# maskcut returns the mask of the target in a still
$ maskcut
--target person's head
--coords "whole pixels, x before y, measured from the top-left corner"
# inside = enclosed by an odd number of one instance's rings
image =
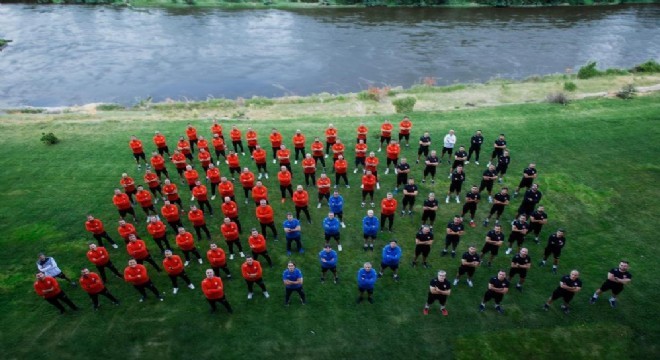
[[[452,129],[453,130],[449,130],[449,135],[454,135],[455,133],[456,132]]]
[[[200,180],[196,180],[195,183],[196,186],[201,186],[201,181]]]
[[[422,233],[427,234],[430,232],[430,227],[427,225],[423,225],[422,228]]]
[[[430,133],[428,132],[424,132],[423,135],[425,137],[429,137],[430,135]]]
[[[128,266],[132,268],[136,267],[137,266],[137,262],[136,260],[131,258],[131,259],[128,260]]]
[[[255,184],[256,187],[260,187],[264,185],[263,184],[261,181],[257,181]]]
[[[258,236],[259,233],[258,232],[256,228],[252,228],[251,231],[251,235],[255,237]]]
[[[332,247],[328,244],[326,244],[324,248],[325,253],[326,252],[330,252],[332,251]]]
[[[278,133],[277,129],[273,128],[271,132],[273,134],[277,134]]]
[[[265,207],[267,205],[267,201],[263,199],[261,200],[260,201],[260,205],[261,207]]]
[[[505,135],[503,134],[499,134],[499,140],[504,140],[505,139]]]
[[[152,216],[149,221],[152,223],[154,223],[154,224],[158,222],[158,218],[156,216]]]
[[[526,248],[521,248],[519,253],[522,258],[527,257],[528,253],[528,249]]]
[[[500,224],[496,224],[494,228],[494,229],[497,234],[501,233],[501,230],[502,228]]]
[[[293,272],[295,270],[296,266],[294,262],[293,261],[289,261],[287,265],[287,268],[289,272]]]
[[[465,147],[461,145],[460,147],[459,145],[459,151],[465,151]]]
[[[331,122],[328,126],[328,128],[334,128],[334,126]]]
[[[542,206],[538,206],[537,211],[539,213],[544,213],[544,206],[540,205]]]
[[[165,200],[164,203],[164,205],[169,206],[171,205],[171,202],[169,200]]]
[[[87,220],[90,221],[94,220],[94,219],[93,215],[89,214],[87,216]]]
[[[214,271],[211,269],[206,269],[205,274],[208,279],[212,279],[214,276]]]
[[[126,222],[124,219],[120,219],[118,222],[119,226],[123,227],[126,226],[127,223]]]
[[[254,260],[253,260],[252,256],[248,255],[246,257],[246,263],[251,266],[252,265]]]
[[[388,192],[386,195],[386,197],[389,201],[390,200],[393,198],[393,194]]]
[[[503,187],[500,192],[502,194],[506,194],[508,193],[508,189],[507,187]]]
[[[224,198],[224,203],[229,203],[231,202],[231,198],[227,196],[225,197]]]
[[[128,178],[128,174],[126,173],[122,173],[121,177],[123,178],[121,179],[125,179]]]
[[[337,138],[336,138],[335,142],[339,144],[341,143],[341,139]]]
[[[368,210],[367,212],[367,216],[369,217],[373,217],[374,215],[374,211],[372,210]]]
[[[536,184],[532,184],[531,189],[533,192],[537,192],[538,190],[538,184],[534,183]]]
[[[344,156],[340,154],[338,157],[338,160],[343,160],[344,158]],[[339,142],[339,140],[336,141]]]
[[[369,262],[365,262],[363,266],[363,268],[367,271],[371,271],[372,267],[372,264]]]
[[[191,205],[190,208],[191,211],[197,211],[197,207],[195,205]]]
[[[280,168],[281,172],[287,172],[287,167],[285,166],[281,166]]]
[[[94,243],[89,243],[89,249],[91,250],[95,250],[97,249],[97,245]]]
[[[468,249],[468,253],[472,255],[476,254],[477,250],[475,245],[473,244],[471,244]]]
[[[479,188],[475,185],[472,185],[471,188],[471,193],[476,194],[479,192],[478,189]]]
[[[216,250],[218,247],[216,243],[211,243],[210,245],[210,249],[212,250]]]
[[[289,212],[286,214],[287,220],[293,220],[293,214],[290,212]]]
[[[623,272],[626,272],[628,270],[629,266],[629,262],[624,260],[622,260],[619,265],[619,270]]]
[[[46,276],[45,275],[43,272],[37,272],[36,275],[36,279],[40,281],[43,281],[44,280]]]
[[[172,257],[173,254],[171,250],[167,249],[169,250],[165,250],[164,254],[166,258],[168,258]]]
[[[84,277],[88,277],[90,273],[89,269],[85,268],[81,269],[81,275]]]
[[[576,270],[572,270],[570,273],[570,279],[573,280],[573,281],[578,279],[579,277],[579,272]]]
[[[565,230],[562,228],[561,228],[557,230],[556,235],[556,236],[561,238],[565,236]]]
[[[133,234],[129,234],[128,237],[129,242],[133,242],[137,241],[137,237]]]
[[[521,214],[518,219],[520,223],[521,222],[522,223],[526,222],[527,218],[528,217],[524,214]]]
[[[186,171],[191,171],[193,169],[191,165],[186,165]]]
[[[336,190],[334,190],[333,193],[333,197],[339,197],[340,195],[338,191]]]
[[[375,157],[375,151],[374,153],[373,151],[369,153],[369,157]]]
[[[534,169],[536,165],[534,164],[536,163],[530,163],[528,167],[531,169]]]
[[[390,244],[390,248],[396,248],[397,246],[398,245],[396,240],[391,240],[389,246]]]
[[[437,151],[435,150],[431,150],[430,155],[430,156],[435,157],[433,156],[437,156]]]
[[[280,144],[280,149],[283,150],[287,149],[286,148],[286,147],[283,143],[281,146]]]
[[[458,224],[462,223],[462,218],[458,215],[454,215],[453,219],[453,223],[458,225]]]
[[[117,195],[121,194],[121,193],[120,189],[116,188],[114,190],[114,194]]]
[[[169,179],[165,179],[164,182],[165,185],[169,185],[171,184],[171,180]]]
[[[496,168],[495,165],[492,164],[488,166],[489,171],[494,172]]]
[[[227,177],[223,176],[221,178],[221,182],[224,183],[228,181]]]
[[[135,135],[131,135],[131,140],[137,140],[137,137]]]
[[[305,156],[306,159],[310,159],[312,158],[312,154],[311,153],[307,153]]]
[[[506,279],[506,272],[503,270],[499,270],[497,276],[497,277],[500,281],[504,281],[502,280]]]
[[[300,135],[301,134],[301,130],[299,129],[297,129],[295,133],[297,134],[295,135]]]
[[[302,185],[297,185],[296,190],[296,191],[301,192],[303,191],[303,187]]]
[[[482,134],[482,130],[476,130],[476,133],[474,133],[478,136],[481,136]]]
[[[458,167],[457,165],[456,172],[460,174],[461,173],[463,172],[463,167],[459,165]]]
[[[334,212],[329,212],[328,215],[328,219],[334,219],[335,216]]]
[[[185,229],[186,228],[180,227],[177,228],[178,234],[184,234],[186,232]]]
[[[327,178],[327,174],[325,173],[323,173],[319,176],[323,179],[326,179]]]
[[[504,156],[509,156],[510,154],[511,153],[507,150],[504,150],[503,153]]]
[[[249,168],[245,167],[244,167],[242,171],[244,173],[248,173],[250,172]]]
[[[365,174],[365,175],[370,176],[374,175],[373,174],[372,171],[368,170],[367,170]]]
[[[204,148],[200,148],[199,151],[201,153],[205,153],[206,151]],[[203,140],[203,137],[201,136],[199,136],[199,140]]]
[[[226,216],[223,220],[223,223],[228,225],[229,224],[231,223],[231,219],[227,217]]]
[[[435,198],[435,194],[432,192],[428,194],[428,199],[430,200],[434,200]]]
[[[400,159],[400,163],[402,164],[406,164],[407,163],[407,159],[404,157]]]
[[[408,184],[410,185],[414,185],[415,182],[413,178],[409,178],[408,180]]]
[[[446,271],[442,270],[439,270],[437,274],[437,279],[442,282],[446,279]]]
[[[192,125],[192,124],[189,123],[187,126],[187,128],[192,130],[193,129],[194,129]]]

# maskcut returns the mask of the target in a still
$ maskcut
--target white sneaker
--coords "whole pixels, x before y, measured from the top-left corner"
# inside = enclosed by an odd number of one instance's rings
[[[357,168],[355,169],[354,169],[353,173],[356,174],[358,170]]]
[[[203,264],[203,260],[201,258],[199,259],[198,260],[199,264]]]
[[[245,200],[245,204],[248,204],[249,202],[247,198]]]
[[[467,282],[467,283],[469,287],[473,287],[473,283],[472,281],[468,279]]]
[[[342,228],[346,228],[346,226],[344,222],[341,222],[341,224]]]
[[[193,195],[191,198],[191,201],[194,201],[195,199],[195,198]]]
[[[195,289],[195,287],[192,283],[188,285],[188,288],[191,289]]]
[[[296,160],[295,159],[294,164],[298,164],[298,160]]]
[[[216,166],[219,166],[220,164],[220,160],[217,160],[216,162]]]
[[[323,204],[319,203],[317,205],[317,209],[320,209],[322,205]]]
[[[470,161],[465,161],[465,163],[466,165],[470,163]],[[477,162],[477,164],[478,164],[478,163]]]
[[[247,295],[247,299],[250,300],[253,298],[253,293],[248,293]]]
[[[273,159],[272,163],[273,162],[274,165],[276,163],[276,159]]]
[[[489,161],[486,166],[486,167],[490,167],[492,164],[493,163]]]
[[[385,174],[389,174],[390,169],[388,168],[387,168],[384,173]]]
[[[339,244],[338,247],[338,251],[342,251],[342,249],[343,249],[341,244]]]
[[[371,208],[374,208],[375,207],[375,203],[373,202],[371,202],[370,205]]]
[[[479,161],[475,161],[476,166],[477,165],[480,165]]]
[[[507,255],[508,255],[512,252],[512,248],[508,248],[505,253]]]
[[[380,185],[378,181],[376,184],[377,189],[379,190],[380,189]]]
[[[350,185],[348,184],[347,183],[345,187],[347,188],[350,188]]]
[[[211,200],[214,200],[216,197],[216,195],[213,195],[211,198]]]
[[[328,154],[325,154],[324,158],[328,158]]]
[[[265,173],[264,175],[266,179],[269,179],[269,177],[268,173]]]
[[[398,174],[398,172],[397,168],[394,168],[394,174]]]
[[[456,199],[456,203],[460,203],[460,200],[458,196],[456,196],[455,201]]]
[[[157,196],[154,200],[154,204],[157,204],[159,200]]]
[[[246,255],[242,252],[240,252],[240,257],[244,258],[245,256]]]
[[[116,249],[118,248],[118,245],[116,244],[112,244],[112,247]]]
[[[453,282],[453,286],[457,286],[459,281],[457,280],[459,279],[455,279]]]
[[[229,259],[232,260],[234,260],[234,254],[230,254],[230,255]]]
[[[450,180],[452,176],[451,172],[448,176],[448,177]]]
[[[488,198],[488,202],[491,203],[493,203],[493,199],[492,196],[489,196]]]
[[[263,178],[263,174],[261,173],[259,173],[258,177],[258,181],[259,180]]]
[[[377,152],[381,152],[382,150],[380,147],[377,151]]]
[[[185,267],[189,266],[189,261],[185,261],[184,266]]]
[[[446,198],[446,201],[445,201],[448,205],[450,198],[448,195]]]
[[[177,288],[173,288],[173,294],[177,294],[179,289]]]
[[[268,292],[269,291],[264,291],[263,294],[265,298],[269,298],[270,296]]]

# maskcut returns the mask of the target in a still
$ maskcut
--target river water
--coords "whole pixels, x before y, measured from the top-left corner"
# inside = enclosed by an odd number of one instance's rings
[[[20,5],[0,5],[0,37],[15,40],[0,55],[0,107],[73,105],[94,102],[116,102],[129,105],[152,95],[154,100],[224,98],[263,96],[302,95],[325,92],[335,93],[360,91],[370,86],[411,86],[426,77],[434,77],[439,85],[487,80],[497,76],[518,79],[538,74],[561,73],[595,59],[601,67],[627,67],[651,59],[660,60],[660,5],[644,5],[593,7],[441,9],[316,9],[294,10],[140,9],[93,6],[48,6]]]

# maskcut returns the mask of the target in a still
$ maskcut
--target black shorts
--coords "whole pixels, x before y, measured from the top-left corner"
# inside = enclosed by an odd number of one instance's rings
[[[565,290],[561,288],[558,288],[553,291],[551,298],[553,301],[562,297],[565,303],[569,303],[572,299],[573,298],[575,293],[568,291]]]
[[[420,254],[424,257],[426,257],[429,255],[431,247],[430,245],[416,245],[415,248],[415,256],[419,256]]]
[[[381,267],[383,270],[389,267],[390,268],[395,271],[397,270],[399,266],[398,264],[394,265],[388,265],[381,262]]]
[[[402,206],[405,207],[409,205],[412,208],[414,206],[415,200],[416,199],[415,196],[407,196],[405,194],[402,200]]]
[[[547,246],[544,251],[544,256],[547,258],[551,253],[555,259],[559,259],[560,257],[562,248],[556,247]]]
[[[483,299],[484,303],[490,301],[488,300],[494,299],[495,303],[499,305],[501,302],[503,298],[504,294],[495,292],[490,290],[487,290],[485,294]]]
[[[470,213],[473,218],[477,209],[477,203],[465,203],[462,210],[463,214]]]
[[[445,241],[445,245],[447,246],[451,245],[456,248],[460,240],[460,236],[451,235],[447,235]]]
[[[374,240],[377,239],[377,235],[373,234],[375,235],[363,234],[363,236],[364,240],[368,240],[370,238]]]
[[[366,291],[369,295],[373,294],[373,288],[368,288],[370,289],[363,288],[359,286],[358,285],[358,289],[360,293],[361,293]]]
[[[131,207],[132,208],[122,210],[118,210],[119,213],[122,218],[126,216],[128,214],[133,214],[131,215],[135,216],[135,213],[133,208]]]
[[[446,153],[450,155],[451,156],[453,152],[453,148],[443,147],[442,152],[441,154],[444,155]]]
[[[455,159],[452,165],[452,169],[454,169],[458,167],[459,166],[463,167],[464,165],[464,161],[456,160]]]
[[[418,156],[421,155],[428,156],[429,152],[429,146],[420,146],[417,152]]]
[[[140,152],[142,153],[133,153],[133,155],[136,161],[139,161],[140,158],[144,160],[146,163],[146,158],[144,152]]]
[[[385,142],[389,144],[391,140],[391,136],[386,137],[381,135],[380,140],[381,145],[384,141]]]
[[[501,176],[505,175],[508,169],[508,165],[506,166],[497,166],[496,171],[497,173]]]
[[[517,234],[519,233],[511,233],[509,237],[508,242],[511,243],[516,242],[516,244],[520,247],[521,247],[525,239],[526,238],[522,235]]]
[[[492,153],[491,158],[498,158],[502,156],[504,150],[502,149],[494,149]]]
[[[398,173],[397,176],[397,180],[396,184],[398,188],[399,185],[406,185],[408,181],[408,173]]]
[[[366,157],[356,157],[355,160],[355,166],[362,165],[364,168],[365,162]]]
[[[428,293],[427,300],[427,302],[426,303],[430,305],[436,301],[437,301],[443,306],[445,306],[447,299],[447,295],[437,294]]]
[[[434,222],[436,217],[436,211],[428,210],[424,210],[422,216],[422,222],[424,222],[427,220],[431,221],[429,222]]]
[[[494,245],[495,244],[485,243],[481,251],[483,255],[484,254],[491,253],[493,256],[497,256],[499,251],[500,246]]]
[[[400,141],[405,138],[408,142],[410,137],[410,136],[409,132],[408,134],[403,134],[399,133],[398,137],[399,141]]]
[[[462,182],[456,182],[452,181],[449,188],[449,192],[455,192],[460,193],[462,188]]]
[[[529,232],[531,232],[538,236],[542,230],[543,224],[534,222],[531,222],[529,226]]]
[[[532,186],[534,178],[525,178],[523,177],[520,182],[518,186],[520,188],[529,188]]]
[[[473,276],[476,270],[476,268],[475,267],[467,266],[460,266],[458,270],[458,275],[461,276],[467,273],[470,278]]]
[[[609,290],[611,290],[614,295],[616,295],[622,292],[624,288],[624,285],[622,284],[611,282],[613,281],[606,280],[601,286],[600,288],[601,292],[605,292]]]
[[[491,194],[494,182],[495,181],[486,181],[482,180],[480,184],[479,190],[480,192],[484,189],[486,189]]]
[[[426,166],[424,170],[423,175],[425,177],[430,174],[433,177],[435,177],[437,167],[433,166]]]
[[[492,206],[490,212],[491,215],[497,213],[497,216],[501,216],[501,215],[503,212],[505,207],[504,205],[496,204]]]
[[[324,197],[327,200],[329,200],[330,194],[328,193],[322,194],[324,193],[319,193],[318,195],[318,199],[319,203]]]
[[[519,275],[521,279],[525,279],[527,274],[527,269],[521,268],[511,268],[509,272],[509,278],[513,278],[517,273]]]
[[[330,267],[325,267],[321,266],[321,272],[324,273],[328,271],[332,271],[333,273],[336,272],[336,266]]]
[[[325,234],[324,237],[326,241],[326,242],[330,240],[332,238],[336,240],[336,241],[340,241],[340,234]]]

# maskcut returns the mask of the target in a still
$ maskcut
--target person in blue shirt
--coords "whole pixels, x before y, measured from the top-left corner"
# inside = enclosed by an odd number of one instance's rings
[[[291,256],[291,244],[295,241],[299,253],[304,253],[301,241],[301,230],[300,221],[294,218],[291,212],[287,212],[287,219],[283,223],[284,233],[285,231],[287,256]]]
[[[329,244],[330,239],[333,238],[335,239],[338,245],[338,251],[342,251],[342,246],[340,243],[340,232],[339,234],[340,223],[333,212],[329,212],[327,217],[323,221],[323,225],[325,237],[325,245]]]
[[[398,271],[399,263],[402,253],[402,249],[398,244],[396,240],[393,240],[383,248],[382,253],[381,267],[380,271],[378,275],[379,278],[383,276],[383,271],[388,267],[393,270],[393,277],[395,281],[399,281]]]
[[[343,210],[344,200],[343,198],[336,189],[333,194],[328,201],[328,204],[331,212],[333,212],[340,222],[342,228],[345,228],[346,226],[343,220]]]
[[[287,269],[283,273],[282,277],[285,288],[285,306],[289,306],[290,297],[293,292],[297,292],[300,296],[301,301],[302,305],[306,305],[306,298],[305,294],[303,290],[303,276],[302,272],[298,269],[293,261],[289,261],[287,265]]]
[[[367,216],[364,217],[362,222],[363,226],[363,230],[364,244],[363,249],[365,252],[369,250],[373,251],[374,247],[374,240],[376,239],[380,225],[379,219],[374,216],[374,210],[367,210]]]
[[[360,294],[356,301],[358,304],[362,302],[363,298],[364,292],[367,292],[367,299],[371,304],[375,303],[372,297],[375,283],[378,277],[376,271],[372,269],[372,266],[370,262],[366,262],[360,270],[358,271],[357,276],[358,289]]]
[[[325,281],[325,275],[328,270],[332,272],[334,276],[334,282],[336,285],[339,280],[336,267],[338,258],[336,253],[329,244],[326,244],[323,250],[318,254],[322,273],[321,278],[321,282],[324,283]]]

